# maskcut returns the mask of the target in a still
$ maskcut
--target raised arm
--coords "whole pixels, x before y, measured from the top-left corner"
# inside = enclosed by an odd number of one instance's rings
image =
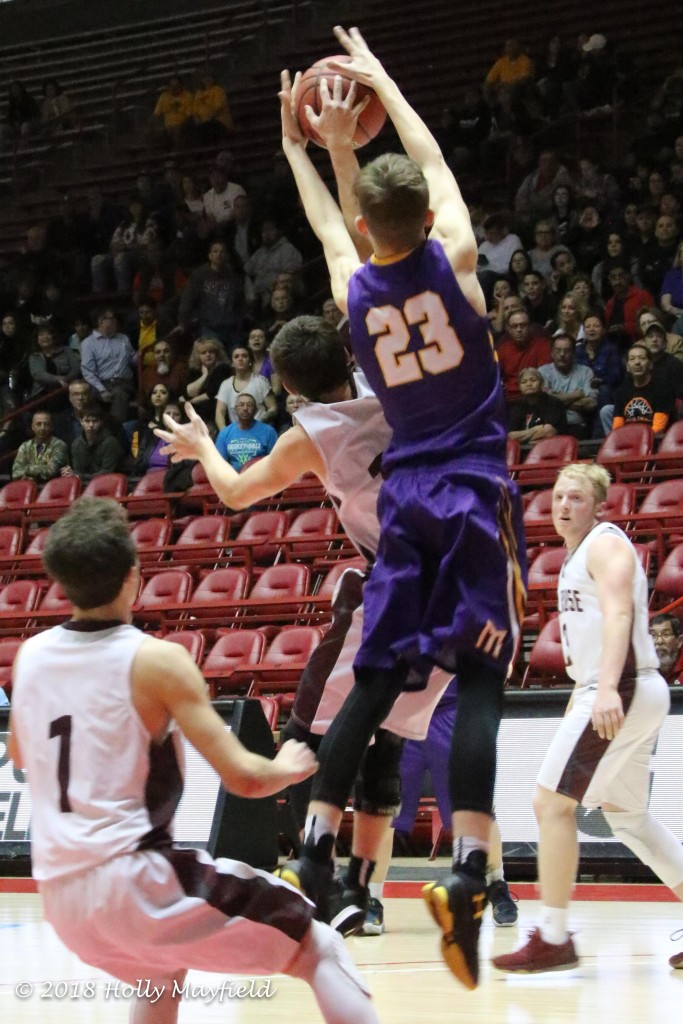
[[[217,450],[204,423],[189,402],[185,408],[189,423],[179,424],[164,415],[167,430],[155,429],[154,433],[168,443],[163,452],[171,455],[174,462],[190,459],[200,460],[211,485],[220,499],[232,509],[246,508],[258,501],[278,493],[308,471],[320,476],[324,473],[321,456],[304,430],[298,424],[280,437],[270,454],[238,473],[225,461]]]
[[[296,123],[292,109],[292,88],[288,70],[281,73],[281,89],[280,93],[283,139],[283,148],[293,173],[309,224],[322,244],[331,282],[332,292],[336,303],[346,314],[348,285],[351,276],[360,264],[354,243],[346,227],[342,213],[306,152],[304,139]]]
[[[420,166],[428,182],[430,195],[430,207],[435,215],[431,236],[442,243],[457,275],[473,275],[472,287],[467,287],[467,295],[481,314],[485,314],[483,295],[476,282],[477,247],[468,211],[454,177],[447,165],[434,137],[420,117],[411,107],[378,59],[370,50],[357,28],[352,28],[348,33],[338,25],[333,32],[351,58],[351,62],[337,65],[331,62],[331,67],[374,89],[382,102],[399,135],[408,156]]]

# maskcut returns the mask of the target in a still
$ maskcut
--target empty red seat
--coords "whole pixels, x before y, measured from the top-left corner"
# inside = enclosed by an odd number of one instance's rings
[[[561,468],[576,460],[578,452],[578,440],[571,435],[558,435],[553,437],[543,438],[533,444],[523,464],[518,467],[516,479],[520,486],[552,486]]]
[[[202,666],[202,672],[209,686],[211,696],[215,698],[223,692],[236,692],[250,683],[252,677],[248,667],[260,663],[266,644],[266,639],[263,633],[257,630],[243,629],[233,629],[221,635],[207,656]],[[237,672],[239,666],[242,670]]]
[[[240,530],[232,547],[232,560],[249,564],[265,564],[274,560],[280,549],[280,545],[276,542],[283,537],[287,527],[287,517],[284,511],[263,511],[251,513],[249,517]]]
[[[17,654],[23,642],[21,638],[2,638],[0,641],[0,688],[3,688],[8,697],[10,695],[12,686],[12,668]]]
[[[172,527],[170,520],[164,517],[155,517],[151,516],[134,523],[131,527],[131,534],[135,543],[140,563],[145,569],[152,564],[159,565],[167,557],[167,553],[160,549],[169,543]]]
[[[347,569],[355,569],[363,573],[367,568],[367,561],[360,556],[349,559],[344,559],[339,561],[329,569],[317,592],[316,596],[328,598],[332,598],[335,589],[340,578]]]
[[[180,630],[171,632],[164,635],[163,639],[183,647],[188,651],[197,665],[201,664],[204,654],[206,643],[206,638],[203,632],[197,628],[190,630]]]
[[[571,681],[566,673],[560,638],[560,618],[556,616],[548,621],[542,629],[531,650],[529,663],[521,687],[546,686],[559,686],[568,687],[572,685]]]
[[[39,522],[54,522],[61,516],[80,495],[82,491],[82,482],[78,476],[54,477],[44,485],[33,502],[27,508],[27,515],[31,520]]]
[[[61,585],[55,581],[49,587],[45,593],[40,604],[40,613],[48,612],[57,616],[62,616],[67,617],[71,615],[74,607],[67,597]]]
[[[291,689],[293,683],[297,682],[311,655],[320,642],[323,632],[316,626],[293,626],[283,628],[273,640],[258,666],[255,666],[255,681],[250,691],[252,693],[258,693],[260,689],[275,686]]]
[[[128,479],[126,475],[122,473],[111,472],[113,473],[104,473],[92,478],[86,487],[83,493],[88,496],[100,498],[109,498],[114,500],[118,500],[126,495],[128,491]]]
[[[653,608],[659,608],[683,596],[683,543],[675,546],[669,553],[658,571],[652,596],[652,604]]]
[[[146,581],[140,594],[134,610],[136,619],[144,623],[163,624],[169,619],[178,620],[180,613],[174,606],[188,602],[190,598],[193,580],[190,574],[183,570],[165,570],[152,576]]]
[[[15,580],[0,589],[0,630],[23,630],[27,625],[30,618],[30,613],[36,609],[41,593],[41,588],[38,582],[34,580]]]
[[[7,523],[20,525],[24,522],[26,506],[35,501],[37,494],[37,486],[35,482],[27,479],[10,481],[0,489],[0,523]]]

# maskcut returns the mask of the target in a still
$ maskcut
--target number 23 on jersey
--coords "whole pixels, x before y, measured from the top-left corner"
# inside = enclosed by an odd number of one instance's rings
[[[393,387],[418,381],[426,374],[437,375],[458,367],[465,352],[451,323],[441,297],[435,292],[425,291],[407,300],[401,310],[392,305],[371,308],[366,315],[366,325],[369,335],[376,338],[375,353],[387,387]],[[410,340],[409,326],[418,325],[424,346],[415,352],[407,351]]]

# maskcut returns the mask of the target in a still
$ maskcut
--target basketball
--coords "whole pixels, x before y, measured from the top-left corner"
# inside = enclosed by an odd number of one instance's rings
[[[305,107],[310,106],[317,115],[322,110],[322,99],[320,93],[320,82],[325,78],[331,94],[333,90],[335,75],[339,74],[342,79],[342,97],[346,96],[350,87],[352,79],[329,68],[329,61],[347,63],[351,58],[347,55],[326,57],[318,61],[302,75],[297,92],[295,113],[302,133],[318,145],[324,148],[324,143],[321,137],[311,126],[306,116]],[[356,90],[356,104],[369,95],[370,100],[359,117],[353,142],[355,148],[360,148],[375,138],[382,128],[386,119],[386,112],[380,100],[374,91],[367,86],[357,83]]]

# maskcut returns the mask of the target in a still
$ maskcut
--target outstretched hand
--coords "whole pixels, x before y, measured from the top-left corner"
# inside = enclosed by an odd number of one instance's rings
[[[352,146],[357,124],[358,118],[369,102],[369,95],[356,104],[357,84],[352,80],[346,96],[342,97],[342,77],[335,75],[332,92],[330,93],[327,79],[323,77],[320,82],[321,113],[316,115],[312,107],[305,105],[305,113],[310,124],[327,145]]]
[[[194,409],[190,402],[185,402],[185,411],[189,422],[184,424],[175,421],[164,413],[163,419],[167,429],[155,428],[153,432],[158,437],[166,442],[161,454],[170,455],[173,464],[188,459],[199,460],[203,447],[208,441],[212,443],[207,426]]]
[[[280,76],[281,88],[278,94],[281,104],[281,115],[283,142],[287,142],[304,147],[307,143],[307,139],[301,131],[295,115],[296,94],[301,77],[301,73],[297,71],[293,84],[288,70],[282,70]]]
[[[357,81],[372,88],[376,89],[380,80],[387,78],[387,74],[378,58],[373,54],[357,28],[351,28],[348,33],[340,26],[335,26],[334,34],[351,58],[350,62],[339,63],[331,60],[328,65],[335,71],[346,74]]]

